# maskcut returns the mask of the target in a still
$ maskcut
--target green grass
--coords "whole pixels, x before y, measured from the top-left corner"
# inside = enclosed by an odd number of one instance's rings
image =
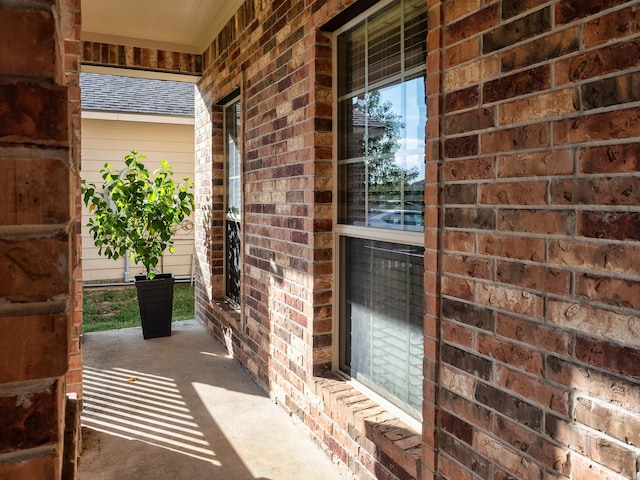
[[[83,332],[86,333],[140,326],[141,324],[135,286],[128,286],[124,287],[92,287],[83,289]],[[194,287],[187,284],[175,284],[173,302],[173,321],[194,319]]]

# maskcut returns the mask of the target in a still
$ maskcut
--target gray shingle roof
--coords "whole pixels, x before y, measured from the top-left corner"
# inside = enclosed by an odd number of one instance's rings
[[[117,76],[100,74],[82,73],[80,77],[82,110],[169,115],[194,116],[194,87],[192,83]]]

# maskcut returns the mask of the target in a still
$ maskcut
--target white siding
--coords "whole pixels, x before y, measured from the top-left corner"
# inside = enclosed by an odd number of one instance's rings
[[[100,187],[101,183],[100,170],[107,161],[116,169],[124,168],[124,156],[134,148],[146,156],[145,165],[151,170],[158,168],[162,160],[167,160],[173,167],[175,180],[178,181],[187,176],[194,181],[194,129],[192,125],[113,121],[82,118],[82,178]],[[99,255],[86,225],[90,216],[87,209],[83,204],[82,229],[82,240],[83,280],[90,283],[117,281],[123,281],[125,272],[125,259],[111,260]],[[193,214],[187,225],[189,230],[179,229],[175,238],[175,252],[172,256],[167,250],[161,264],[162,271],[177,276],[187,276],[192,274],[192,256],[194,248]],[[130,263],[130,278],[144,273],[144,268]]]

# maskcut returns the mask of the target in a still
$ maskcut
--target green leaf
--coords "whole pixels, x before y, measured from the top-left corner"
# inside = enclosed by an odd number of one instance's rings
[[[140,161],[144,156],[133,149],[125,158],[126,171],[123,175],[106,163],[102,172],[103,181],[100,193],[95,185],[82,183],[83,200],[92,214],[88,224],[94,242],[100,249],[99,253],[113,259],[129,254],[135,261],[144,264],[148,274],[158,264],[163,252],[168,249],[170,253],[174,252],[172,236],[176,228],[185,217],[190,214],[194,207],[193,184],[185,176],[185,183],[177,185],[173,182],[171,166],[165,161],[161,161],[161,167],[152,175]]]

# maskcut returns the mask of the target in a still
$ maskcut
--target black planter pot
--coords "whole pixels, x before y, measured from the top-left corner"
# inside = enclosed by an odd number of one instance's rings
[[[174,280],[172,274],[156,274],[153,280],[149,280],[146,276],[136,276],[135,281],[144,339],[169,336],[171,335],[171,328]]]

